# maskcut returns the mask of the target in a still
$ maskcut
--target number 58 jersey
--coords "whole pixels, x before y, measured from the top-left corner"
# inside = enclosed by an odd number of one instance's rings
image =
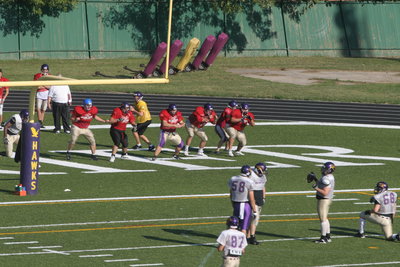
[[[397,195],[395,192],[391,191],[384,191],[384,192],[377,194],[373,197],[375,204],[380,204],[380,208],[378,212],[380,214],[386,214],[384,215],[391,214],[395,214],[396,212]]]
[[[235,202],[248,202],[249,200],[248,195],[249,191],[253,191],[255,186],[253,181],[249,178],[245,176],[239,175],[238,176],[234,176],[229,180],[228,185],[230,189],[231,195],[231,200]]]

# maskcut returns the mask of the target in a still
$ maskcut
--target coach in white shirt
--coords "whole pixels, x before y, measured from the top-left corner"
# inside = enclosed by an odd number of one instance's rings
[[[53,114],[54,124],[55,127],[53,131],[55,133],[60,133],[61,127],[60,121],[60,117],[62,118],[63,128],[65,133],[70,134],[70,127],[69,122],[70,112],[69,108],[72,103],[72,99],[70,89],[68,85],[55,85],[50,87],[48,98],[48,103],[49,107]]]

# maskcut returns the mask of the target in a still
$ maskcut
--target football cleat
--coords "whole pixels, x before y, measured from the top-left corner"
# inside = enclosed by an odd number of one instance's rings
[[[244,156],[245,154],[243,152],[239,151],[235,151],[234,154],[240,156]]]
[[[68,151],[66,154],[66,158],[67,160],[71,160],[71,155]]]
[[[111,155],[111,156],[109,160],[110,162],[114,162],[115,160],[115,155]]]
[[[139,144],[136,145],[131,148],[136,150],[138,149],[141,149],[143,147]]]
[[[205,155],[204,152],[199,152],[198,151],[197,156],[207,157],[206,153]]]
[[[127,154],[122,154],[121,157],[121,159],[128,159],[129,158]]]
[[[233,157],[234,157],[234,155],[232,151],[228,151],[228,156]]]
[[[173,158],[177,160],[180,160],[181,159],[179,155],[174,155]]]
[[[355,237],[362,238],[366,238],[365,233],[363,233],[357,232],[355,236]]]
[[[72,132],[69,130],[65,130],[64,133],[69,134]]]
[[[148,151],[153,151],[155,148],[156,147],[152,144],[150,144],[148,148]]]
[[[92,160],[97,161],[98,159],[96,155],[92,154],[91,157]]]
[[[184,151],[184,155],[187,156],[189,156],[189,151]]]
[[[150,157],[150,161],[156,161],[158,159],[156,157],[152,157],[151,159]]]
[[[249,244],[255,245],[259,245],[261,243],[257,241],[255,236],[250,236],[252,237],[248,238],[248,240],[247,240]]]
[[[328,240],[326,238],[322,237],[319,239],[314,241],[314,243],[320,244],[324,244],[328,243]]]

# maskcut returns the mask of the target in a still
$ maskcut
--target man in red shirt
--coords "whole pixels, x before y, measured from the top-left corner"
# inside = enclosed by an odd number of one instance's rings
[[[202,156],[206,156],[204,153],[204,148],[208,140],[208,138],[203,128],[208,122],[215,124],[217,119],[217,116],[211,104],[207,103],[203,107],[201,106],[197,107],[193,113],[191,114],[186,122],[186,129],[188,133],[188,136],[186,140],[186,144],[184,152],[185,156],[189,156],[189,148],[193,138],[196,134],[201,140],[199,145],[198,154],[196,155]]]
[[[180,159],[179,154],[181,150],[184,146],[182,139],[176,131],[177,128],[181,128],[185,126],[181,112],[177,111],[177,106],[174,104],[170,104],[168,108],[163,110],[159,113],[160,122],[161,122],[160,128],[161,130],[160,132],[159,143],[154,153],[154,157],[150,160],[154,161],[160,153],[162,149],[165,145],[168,140],[170,142],[176,146],[175,151],[173,158],[176,159]]]
[[[127,124],[130,123],[133,127],[137,127],[133,113],[130,110],[130,104],[126,102],[123,102],[120,107],[115,108],[112,113],[109,122],[111,123],[110,134],[114,144],[112,147],[112,153],[109,161],[114,163],[115,159],[115,154],[117,153],[120,143],[122,146],[122,152],[121,159],[127,159],[128,157],[127,153],[128,143],[128,137],[125,132]]]
[[[247,143],[246,136],[244,132],[244,128],[248,125],[255,126],[255,118],[253,113],[249,112],[249,105],[246,103],[242,103],[239,109],[236,109],[232,112],[231,117],[229,124],[226,129],[229,136],[228,145],[228,155],[232,157],[235,156],[232,152],[232,147],[236,138],[239,143],[235,152],[235,155],[241,155],[245,155],[241,151],[246,144]]]
[[[217,122],[215,127],[215,131],[219,137],[220,139],[217,145],[217,149],[216,149],[215,153],[218,154],[220,153],[220,149],[224,143],[226,143],[225,148],[225,150],[228,150],[228,144],[227,142],[229,138],[228,134],[226,132],[226,126],[229,122],[231,118],[231,114],[237,107],[237,101],[233,100],[228,103],[228,105],[221,114]]]
[[[9,93],[9,87],[0,87],[0,129],[4,128],[3,127],[3,107],[5,100],[7,97]],[[3,72],[1,68],[0,70],[0,82],[5,82],[9,81],[7,78],[3,77]]]
[[[66,156],[67,160],[71,160],[71,156],[70,152],[74,146],[79,136],[82,135],[88,140],[92,154],[91,157],[92,160],[97,160],[96,153],[96,144],[94,136],[92,132],[88,127],[93,119],[105,123],[110,122],[101,118],[97,115],[98,111],[97,107],[93,106],[92,100],[89,98],[83,100],[82,106],[76,106],[72,112],[71,120],[73,124],[71,128],[71,139],[68,145],[67,150]]]
[[[44,128],[43,124],[45,113],[47,109],[48,105],[48,95],[50,87],[51,86],[39,86],[37,90],[36,97],[36,109],[38,118],[38,122],[41,124],[41,128]],[[34,81],[38,80],[42,77],[50,74],[49,71],[49,67],[46,63],[41,66],[41,72],[34,75]]]

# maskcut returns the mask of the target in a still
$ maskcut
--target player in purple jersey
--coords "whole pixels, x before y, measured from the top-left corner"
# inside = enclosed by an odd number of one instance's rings
[[[239,218],[240,222],[239,226],[239,230],[246,234],[247,230],[249,229],[251,217],[256,213],[256,207],[253,190],[254,186],[254,182],[250,178],[251,173],[252,171],[250,166],[244,165],[241,169],[241,174],[236,176],[231,177],[228,183],[230,190],[230,197],[232,202],[233,210],[233,215]]]

